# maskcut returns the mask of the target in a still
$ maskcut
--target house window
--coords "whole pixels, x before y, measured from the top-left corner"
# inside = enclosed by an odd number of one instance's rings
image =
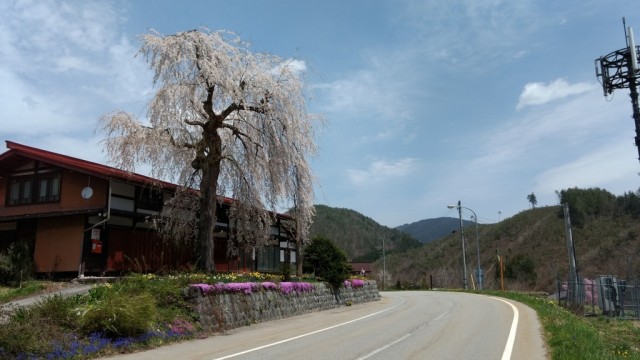
[[[8,205],[18,205],[38,203],[57,202],[60,200],[60,188],[61,180],[60,172],[49,172],[45,173],[11,177],[9,183],[9,188]]]
[[[276,246],[265,246],[265,247],[258,249],[258,262],[257,266],[259,271],[265,271],[267,272],[280,270],[281,265],[279,259],[279,248]]]
[[[162,210],[163,204],[163,195],[162,191],[157,190],[148,188],[142,188],[138,191],[138,195],[136,201],[136,207],[139,209],[143,209],[155,211],[159,211]]]

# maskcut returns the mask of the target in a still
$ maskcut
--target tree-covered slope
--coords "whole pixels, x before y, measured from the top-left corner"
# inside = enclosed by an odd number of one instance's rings
[[[496,224],[480,224],[478,241],[481,267],[485,274],[485,288],[496,289],[500,287],[498,254],[503,260],[505,281],[507,289],[538,290],[556,292],[556,278],[566,282],[568,270],[568,252],[565,224],[561,205],[529,209]],[[615,196],[602,189],[574,189],[559,191],[560,202],[569,204],[572,224],[571,229],[580,276],[591,279],[599,275],[613,275],[620,278],[633,280],[640,277],[640,196],[636,193],[628,193],[621,196]],[[456,233],[426,244],[420,248],[405,252],[392,254],[386,258],[386,270],[392,277],[392,283],[429,284],[432,279],[435,287],[462,287],[462,238]],[[469,285],[473,286],[472,278],[478,265],[475,232],[471,224],[465,232],[465,245]]]
[[[353,210],[341,208],[335,208],[323,205],[315,205],[316,213],[310,229],[310,237],[322,236],[331,240],[348,254],[351,261],[374,261],[382,256],[383,238],[385,245],[385,249],[387,253],[410,250],[419,247],[421,243],[409,235],[399,231],[379,224],[372,219]]]

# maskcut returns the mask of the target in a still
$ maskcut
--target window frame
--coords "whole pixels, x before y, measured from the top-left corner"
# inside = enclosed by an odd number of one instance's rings
[[[62,172],[59,170],[46,170],[48,171],[15,174],[10,176],[7,183],[7,187],[6,206],[15,206],[39,204],[54,203],[60,202],[61,194]]]

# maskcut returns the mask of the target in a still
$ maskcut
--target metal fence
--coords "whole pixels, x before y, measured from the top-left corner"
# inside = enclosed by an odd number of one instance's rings
[[[581,279],[577,282],[557,282],[556,300],[562,305],[569,308],[583,312],[588,315],[606,315],[606,316],[640,320],[640,282],[638,278],[631,281],[620,279],[613,276],[598,276],[594,279]]]

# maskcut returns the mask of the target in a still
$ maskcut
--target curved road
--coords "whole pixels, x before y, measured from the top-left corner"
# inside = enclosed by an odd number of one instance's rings
[[[383,292],[381,301],[330,310],[236,329],[205,339],[186,342],[149,351],[115,357],[119,359],[220,359],[246,360],[251,359],[352,359],[356,360],[411,359],[547,359],[539,323],[533,310],[517,302],[500,298],[463,293],[413,291],[415,292]]]

